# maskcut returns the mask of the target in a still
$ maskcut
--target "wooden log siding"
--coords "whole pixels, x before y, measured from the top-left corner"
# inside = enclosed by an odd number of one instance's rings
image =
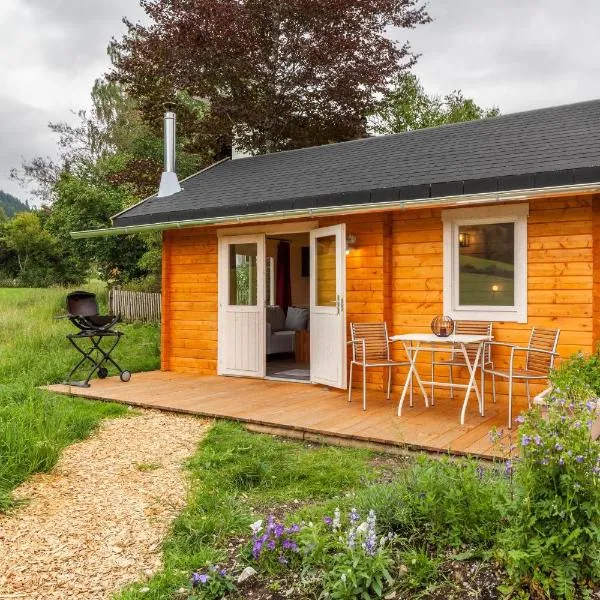
[[[530,201],[530,215],[528,221],[528,324],[494,323],[494,335],[497,340],[526,345],[531,326],[562,329],[558,351],[565,357],[578,350],[591,352],[600,336],[600,196],[594,197],[588,195],[568,198],[548,198]],[[390,333],[429,331],[430,320],[443,310],[442,224],[440,208],[383,212],[319,219],[319,227],[345,222],[348,234],[355,234],[358,240],[347,258],[347,322],[387,320]],[[217,355],[217,240],[215,228],[165,231],[163,251],[163,369],[215,375]],[[368,373],[369,387],[383,389],[382,373],[372,368]],[[406,369],[395,369],[394,390],[400,390]],[[500,365],[506,361],[506,355],[498,352],[494,358]],[[506,384],[498,383],[500,397],[506,394]],[[404,358],[397,343],[393,354],[399,359]],[[423,355],[424,364],[428,363],[431,357]]]
[[[110,314],[118,315],[125,321],[136,321],[160,323],[161,319],[161,293],[152,293],[129,291],[118,289],[109,289],[109,304]]]

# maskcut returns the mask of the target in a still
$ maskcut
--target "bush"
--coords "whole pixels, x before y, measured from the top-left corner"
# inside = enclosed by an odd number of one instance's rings
[[[546,597],[572,599],[578,589],[587,589],[590,583],[600,581],[600,446],[591,440],[589,429],[596,414],[596,405],[589,387],[573,377],[569,381],[566,373],[579,374],[574,365],[581,363],[578,358],[565,367],[557,379],[566,384],[563,390],[555,389],[548,401],[547,414],[543,415],[538,407],[518,419],[522,424],[519,430],[521,451],[521,457],[516,461],[514,495],[509,527],[502,537],[503,554],[512,583],[517,586],[528,586],[532,593]]]
[[[419,543],[424,543],[441,548],[448,546],[458,547],[464,544],[480,547],[490,547],[494,542],[498,532],[503,525],[502,514],[507,499],[508,483],[495,469],[482,467],[479,463],[469,460],[453,460],[447,457],[437,461],[421,455],[412,467],[401,472],[397,481],[389,485],[373,486],[356,498],[358,508],[372,507],[377,513],[381,524],[391,531]]]

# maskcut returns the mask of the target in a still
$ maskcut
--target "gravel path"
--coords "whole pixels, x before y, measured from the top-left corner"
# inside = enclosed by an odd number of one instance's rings
[[[160,544],[172,520],[184,505],[187,488],[182,462],[193,453],[207,426],[207,422],[196,418],[145,410],[138,415],[104,421],[98,431],[89,438],[66,449],[52,473],[36,475],[15,491],[16,497],[28,499],[28,503],[8,516],[0,516],[0,598],[101,600],[131,582],[150,575],[160,567]]]

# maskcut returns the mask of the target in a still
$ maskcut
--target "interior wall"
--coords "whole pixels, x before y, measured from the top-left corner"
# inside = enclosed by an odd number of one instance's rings
[[[267,256],[274,258],[275,287],[276,289],[277,260],[277,249],[280,239],[284,239],[290,241],[290,274],[291,282],[292,302],[293,306],[308,307],[309,305],[310,277],[302,277],[301,248],[304,246],[309,247],[309,233],[300,233],[298,234],[275,235],[276,239],[272,239],[267,236],[266,245]]]

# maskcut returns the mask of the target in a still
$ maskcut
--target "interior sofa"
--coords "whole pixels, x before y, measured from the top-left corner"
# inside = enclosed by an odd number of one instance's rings
[[[294,307],[288,307],[287,317],[280,306],[267,306],[266,322],[266,351],[267,355],[282,353],[295,353],[295,331],[309,329],[309,312],[308,308]]]

